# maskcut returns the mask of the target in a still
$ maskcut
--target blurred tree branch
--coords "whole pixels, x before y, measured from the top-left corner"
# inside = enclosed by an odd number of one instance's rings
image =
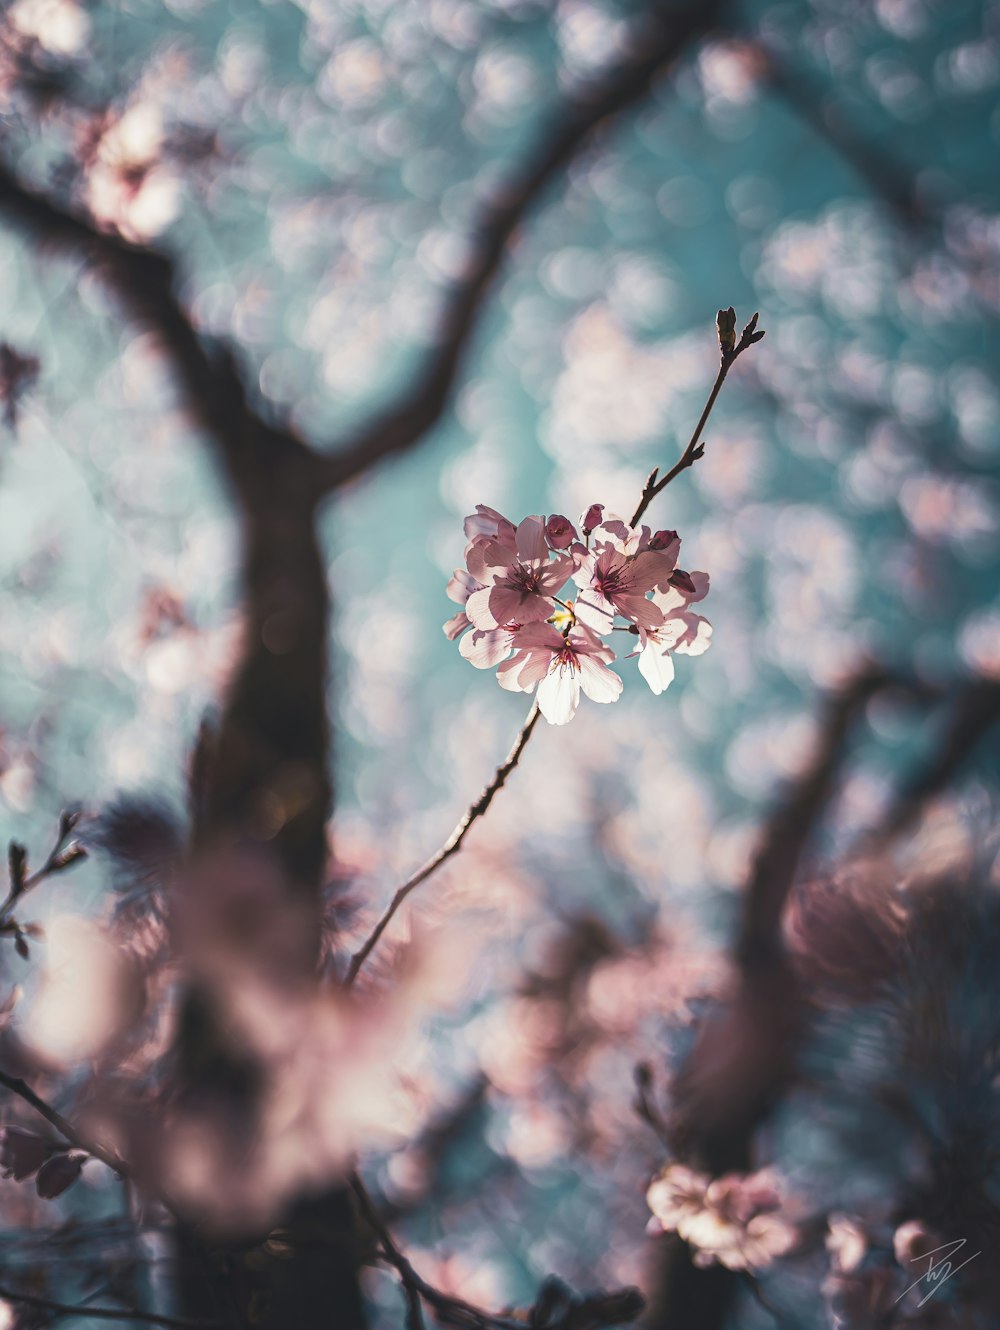
[[[734,953],[738,976],[731,1000],[707,1016],[675,1081],[673,1111],[668,1127],[676,1157],[713,1176],[752,1170],[754,1136],[787,1089],[804,1020],[803,998],[782,938],[782,914],[807,849],[834,792],[851,728],[875,692],[900,683],[887,672],[876,667],[859,675],[828,701],[817,749],[810,766],[770,815],[746,885]],[[646,1323],[650,1330],[722,1330],[743,1281],[743,1275],[718,1265],[696,1266],[690,1246],[674,1233],[662,1238],[657,1291]]]
[[[442,417],[483,307],[506,252],[519,227],[559,175],[588,144],[598,128],[645,98],[652,83],[696,42],[709,34],[720,20],[724,7],[723,0],[698,0],[677,7],[655,0],[629,57],[602,79],[582,90],[564,112],[562,120],[543,139],[517,179],[484,214],[473,240],[473,255],[444,312],[435,347],[416,376],[416,383],[400,402],[365,428],[345,450],[325,458],[324,489],[334,489],[357,477],[384,458],[413,447]]]
[[[162,1315],[132,1307],[117,1308],[96,1306],[88,1303],[73,1304],[57,1301],[0,1285],[0,1299],[12,1304],[52,1313],[56,1316],[68,1316],[113,1321],[139,1322],[172,1330],[214,1330],[222,1324],[216,1320]]]

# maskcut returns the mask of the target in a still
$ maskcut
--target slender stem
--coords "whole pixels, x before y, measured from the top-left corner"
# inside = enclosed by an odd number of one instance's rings
[[[24,1080],[0,1071],[0,1084],[21,1098],[73,1145],[104,1163],[125,1181],[132,1179],[133,1173],[126,1161],[115,1152],[84,1136],[64,1117],[33,1090]],[[214,1321],[172,1320],[136,1314],[131,1319],[145,1319],[157,1324],[188,1326],[222,1324]],[[161,1188],[156,1197],[176,1221],[183,1222],[177,1206]],[[241,1323],[233,1305],[230,1291],[227,1286],[223,1292],[228,1322],[236,1327]],[[124,1315],[119,1316],[116,1312],[102,1313],[88,1308],[86,1313],[93,1316],[104,1315],[111,1319],[130,1319]],[[207,1263],[207,1257],[202,1250],[198,1258],[203,1264]],[[0,1298],[9,1296],[0,1291]]]
[[[376,1235],[384,1260],[396,1270],[403,1284],[411,1314],[411,1324],[421,1325],[422,1320],[413,1322],[412,1311],[415,1301],[418,1307],[421,1300],[427,1303],[444,1324],[467,1330],[524,1330],[524,1323],[500,1314],[488,1313],[461,1299],[440,1291],[423,1279],[398,1245],[381,1219],[363,1181],[357,1173],[351,1173],[349,1183],[363,1217]]]
[[[94,1306],[87,1304],[69,1304],[0,1286],[0,1299],[10,1303],[27,1306],[61,1315],[119,1321],[138,1321],[175,1330],[206,1330],[220,1325],[218,1321],[161,1315],[136,1308],[118,1308]]]
[[[763,336],[763,332],[756,332],[757,317],[756,313],[743,332],[739,341],[729,349],[723,348],[719,370],[711,391],[686,447],[677,463],[663,476],[657,479],[658,468],[654,468],[646,482],[638,505],[631,519],[630,525],[636,527],[653,499],[684,470],[693,465],[704,453],[704,444],[701,440],[702,433],[714,407],[730,369],[740,355]]]
[[[704,444],[699,444],[700,437],[718,397],[731,365],[735,359],[735,355],[730,358],[723,358],[713,387],[696,426],[686,447],[679,460],[669,472],[657,480],[655,469],[647,481],[639,503],[631,519],[630,525],[634,527],[638,524],[652,500],[678,475],[693,464],[703,454]]]
[[[362,1216],[377,1237],[383,1258],[399,1275],[411,1313],[408,1330],[423,1325],[411,1312],[423,1300],[441,1324],[459,1330],[524,1330],[527,1325],[544,1325],[551,1330],[593,1330],[634,1322],[643,1311],[643,1299],[636,1289],[622,1289],[578,1297],[558,1281],[545,1280],[537,1305],[527,1315],[487,1312],[457,1297],[440,1291],[423,1279],[397,1244],[381,1219],[359,1175],[355,1171],[348,1180]],[[561,1292],[560,1306],[550,1305],[543,1311],[547,1287],[555,1283]]]
[[[461,849],[466,836],[474,823],[486,813],[494,797],[518,762],[538,719],[539,709],[535,701],[510,753],[476,802],[470,806],[440,850],[398,889],[372,931],[350,961],[344,985],[349,989],[387,927],[410,893],[436,872],[439,867]],[[721,363],[715,382],[689,442],[680,459],[666,475],[658,480],[656,467],[646,481],[639,504],[631,520],[631,526],[636,526],[651,502],[679,473],[691,465],[703,454],[704,446],[699,440],[730,369],[742,352],[764,335],[755,331],[758,317],[756,313],[735,345],[723,346]],[[557,596],[552,598],[569,610]]]
[[[54,1127],[71,1144],[103,1162],[125,1180],[132,1175],[126,1162],[116,1153],[85,1137],[66,1119],[37,1094],[24,1080],[0,1071],[0,1084],[21,1098]]]
[[[673,1148],[668,1125],[652,1097],[652,1073],[648,1064],[642,1063],[635,1068],[634,1078],[636,1089],[636,1098],[634,1105],[637,1114],[653,1131],[669,1151]]]
[[[13,881],[6,897],[0,905],[0,923],[7,922],[11,908],[31,890],[53,873],[67,867],[72,863],[86,858],[86,851],[78,843],[70,844],[73,833],[79,817],[64,812],[61,817],[57,840],[41,868],[25,878],[18,888]],[[64,852],[72,852],[72,857],[63,859]]]
[[[350,960],[344,986],[351,987],[365,962],[400,907],[413,890],[434,873],[448,859],[459,852],[471,827],[486,814],[494,798],[518,763],[538,720],[540,714],[536,700],[532,706],[511,750],[479,797],[466,811],[442,847],[411,877],[398,889],[369,936]]]

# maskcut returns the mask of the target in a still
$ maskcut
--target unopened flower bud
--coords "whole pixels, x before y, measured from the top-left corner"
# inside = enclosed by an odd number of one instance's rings
[[[545,528],[545,533],[548,543],[552,549],[566,549],[576,538],[576,531],[569,519],[559,514],[554,514],[548,518]]]
[[[604,504],[592,504],[582,519],[582,527],[585,536],[589,536],[594,529],[601,523],[604,509]]]
[[[654,533],[650,539],[648,549],[656,551],[665,550],[678,540],[678,533],[674,530],[659,530]]]
[[[719,342],[723,357],[731,354],[735,348],[736,338],[736,315],[733,306],[727,309],[718,311],[717,324]]]

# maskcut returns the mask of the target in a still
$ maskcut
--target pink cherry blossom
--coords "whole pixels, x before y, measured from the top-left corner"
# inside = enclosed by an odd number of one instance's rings
[[[475,513],[466,517],[464,521],[464,531],[468,540],[471,541],[480,536],[499,540],[503,543],[513,544],[515,529],[514,525],[497,511],[485,505],[477,504]]]
[[[481,589],[481,585],[466,570],[456,569],[446,587],[446,593],[452,601],[464,607],[473,591]],[[454,640],[471,626],[467,614],[463,608],[442,626],[448,640]]]
[[[633,555],[627,554],[610,542],[601,544],[580,558],[573,578],[580,589],[575,606],[578,619],[601,633],[611,632],[616,613],[642,628],[654,628],[663,622],[663,612],[646,597],[655,587],[669,587],[669,578],[673,570],[673,559],[669,553],[647,550]]]
[[[674,679],[673,653],[699,655],[710,646],[711,624],[689,608],[708,592],[708,576],[676,567],[681,543],[676,530],[635,526],[593,503],[576,527],[562,514],[526,516],[516,527],[498,511],[481,504],[465,520],[467,568],[454,571],[446,592],[461,608],[442,628],[450,641],[460,638],[460,654],[478,669],[498,668],[498,681],[507,689],[531,692],[538,685],[541,710],[552,723],[564,723],[575,713],[581,689],[601,702],[615,700],[622,687],[617,675],[606,668],[614,656],[598,639],[614,629],[616,616],[629,622],[638,639],[639,670],[655,694],[662,693]],[[575,602],[565,602],[567,582],[576,583]]]
[[[507,628],[465,632],[472,626],[467,614],[462,610],[442,626],[445,634],[451,641],[465,633],[459,647],[461,655],[477,668],[485,669],[494,668],[509,655],[512,649],[513,635],[521,625],[511,625]],[[484,588],[466,570],[456,569],[445,590],[453,601],[464,606],[471,594]]]
[[[534,624],[521,629],[514,655],[500,666],[497,677],[502,686],[508,690],[530,692],[538,685],[537,700],[542,714],[550,724],[561,725],[571,720],[578,707],[581,689],[593,701],[606,704],[617,700],[622,690],[622,680],[606,666],[615,659],[614,654],[595,633],[584,625],[578,624],[565,637],[548,624]]]
[[[528,516],[516,528],[514,545],[481,537],[474,539],[467,554],[467,564],[470,574],[483,585],[468,597],[466,612],[473,625],[482,631],[542,621],[550,615],[555,607],[555,598],[573,572],[573,559],[568,555],[558,555],[550,560],[543,519],[539,516]]]
[[[651,627],[640,626],[641,647],[638,653],[639,670],[654,694],[659,695],[669,686],[675,675],[671,654],[702,655],[711,643],[712,627],[707,619],[688,610],[688,605],[704,598],[709,588],[708,574],[697,572],[683,575],[694,591],[689,594],[672,584],[664,591],[653,591],[652,602],[662,613],[662,623]]]
[[[475,667],[481,669],[490,669],[496,667],[511,654],[520,625],[512,624],[507,627],[487,630],[474,629],[463,637],[459,645],[460,654]]]

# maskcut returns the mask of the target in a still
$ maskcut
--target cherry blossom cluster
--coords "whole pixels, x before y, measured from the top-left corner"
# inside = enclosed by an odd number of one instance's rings
[[[462,608],[443,628],[450,641],[460,638],[459,652],[478,669],[497,668],[497,679],[506,690],[531,693],[537,688],[538,709],[550,724],[566,724],[576,713],[581,692],[600,704],[616,701],[623,688],[621,677],[609,668],[616,655],[605,640],[615,630],[637,636],[638,669],[655,694],[661,694],[674,678],[673,654],[701,655],[710,645],[711,624],[689,608],[708,594],[709,575],[677,567],[680,539],[675,531],[631,526],[596,503],[587,510],[577,527],[563,515],[525,517],[517,526],[484,504],[465,520],[466,568],[454,571],[446,594]]]
[[[730,1269],[754,1271],[768,1266],[775,1258],[786,1254],[798,1241],[798,1229],[780,1212],[783,1200],[776,1175],[768,1169],[751,1175],[729,1174],[714,1180],[679,1163],[667,1165],[647,1189],[647,1202],[653,1214],[650,1231],[675,1231],[695,1249],[694,1264],[704,1267],[717,1262]]]

